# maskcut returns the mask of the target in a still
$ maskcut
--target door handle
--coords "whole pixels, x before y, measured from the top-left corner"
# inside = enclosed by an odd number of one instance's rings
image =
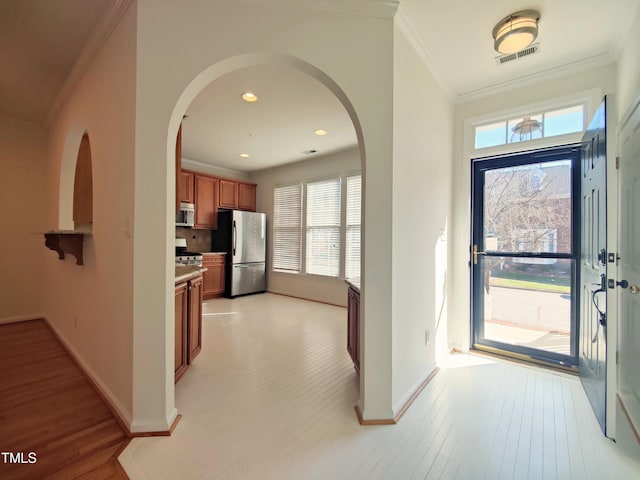
[[[633,294],[638,294],[640,291],[640,287],[639,287],[636,285],[631,285],[629,288],[630,293]]]
[[[233,223],[233,227],[232,238],[233,236],[232,243],[233,243],[232,248],[232,255],[235,256],[236,254],[236,238],[237,240],[236,233],[236,222],[234,219]]]
[[[479,255],[486,255],[486,252],[484,252],[478,251],[478,249],[477,245],[474,244],[473,247],[473,264],[475,265],[477,264],[478,256]]]

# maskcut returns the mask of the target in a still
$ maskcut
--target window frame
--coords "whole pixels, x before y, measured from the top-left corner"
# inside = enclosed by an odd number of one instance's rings
[[[362,204],[363,176],[361,171],[357,170],[301,179],[296,181],[279,184],[274,184],[273,189],[274,193],[272,197],[274,201],[273,212],[274,216],[271,229],[272,247],[272,252],[275,252],[275,236],[274,232],[275,224],[275,192],[278,188],[296,185],[302,185],[301,214],[301,247],[300,270],[297,272],[290,270],[274,269],[273,257],[271,261],[270,272],[278,274],[288,274],[344,280],[346,272],[346,234],[347,179],[351,177],[360,176],[361,199],[360,202],[361,216],[360,229],[362,233]],[[307,246],[307,185],[311,183],[318,182],[332,179],[340,179],[340,190],[341,194],[340,205],[340,237],[339,272],[337,276],[333,276],[307,272],[306,250]],[[360,269],[362,268],[362,264],[360,260]]]

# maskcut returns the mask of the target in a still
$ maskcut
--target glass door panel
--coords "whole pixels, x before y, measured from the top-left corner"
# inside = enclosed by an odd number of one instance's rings
[[[486,347],[551,362],[574,366],[576,362],[575,309],[576,255],[574,225],[574,194],[576,181],[573,167],[578,150],[563,148],[494,159],[474,161],[473,245],[472,250],[473,333],[475,348]]]

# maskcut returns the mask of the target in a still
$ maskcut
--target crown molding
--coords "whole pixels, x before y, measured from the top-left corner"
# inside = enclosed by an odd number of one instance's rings
[[[441,68],[427,47],[402,5],[400,5],[395,16],[395,24],[406,37],[433,77],[445,93],[449,99],[455,102],[457,98],[457,94],[452,87],[450,82],[443,72]]]
[[[270,6],[336,13],[375,17],[380,18],[393,18],[397,11],[400,0],[233,0],[232,4],[248,4],[263,7]]]
[[[45,119],[45,125],[49,126],[66,100],[67,100],[90,65],[113,31],[132,2],[132,0],[113,0],[113,3],[102,13],[101,18],[83,47],[61,89],[58,93]]]
[[[519,77],[515,79],[495,84],[490,86],[469,91],[458,95],[455,103],[460,104],[503,93],[542,82],[559,78],[575,73],[579,73],[591,69],[609,65],[615,63],[615,58],[609,53],[605,53],[563,65],[532,74]]]

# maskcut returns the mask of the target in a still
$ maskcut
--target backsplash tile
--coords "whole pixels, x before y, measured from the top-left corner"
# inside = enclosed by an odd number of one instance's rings
[[[212,236],[212,231],[210,230],[195,229],[183,227],[176,227],[176,238],[185,238],[187,241],[187,250],[191,252],[211,252]]]

